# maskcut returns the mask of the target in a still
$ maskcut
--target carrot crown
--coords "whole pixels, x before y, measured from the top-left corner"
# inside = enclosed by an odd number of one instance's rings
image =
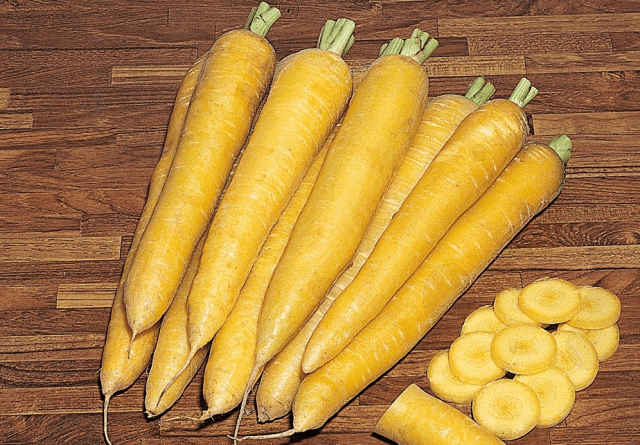
[[[258,7],[252,8],[245,24],[244,29],[249,30],[263,37],[265,37],[271,26],[282,16],[278,8],[268,6],[270,5],[265,2],[261,2]]]
[[[475,79],[469,85],[465,94],[465,97],[471,100],[479,106],[480,106],[490,99],[495,92],[495,88],[492,83],[484,81],[484,77],[480,76]]]
[[[568,136],[564,135],[560,135],[552,139],[547,145],[554,150],[558,154],[564,165],[568,162],[570,158],[572,147],[572,142]]]
[[[395,38],[381,46],[379,57],[390,54],[401,54],[412,58],[421,64],[430,56],[437,47],[438,43],[436,39],[429,38],[429,34],[416,28],[409,39],[404,40],[400,38]]]
[[[321,30],[316,47],[320,49],[331,51],[343,57],[344,57],[354,43],[354,39],[353,32],[355,28],[355,23],[351,20],[345,18],[341,18],[335,21],[333,20],[327,20]]]
[[[534,87],[528,79],[522,78],[517,85],[509,98],[509,100],[515,103],[523,109],[538,93],[538,89]]]

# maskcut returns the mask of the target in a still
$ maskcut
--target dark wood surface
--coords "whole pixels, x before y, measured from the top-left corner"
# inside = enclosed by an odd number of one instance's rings
[[[224,31],[242,26],[253,1],[77,1],[4,0],[0,2],[0,443],[103,443],[98,369],[112,299],[161,148],[176,91],[187,67]],[[533,140],[544,142],[564,132],[573,139],[574,149],[562,195],[533,220],[407,357],[331,419],[320,431],[265,443],[364,444],[388,443],[370,432],[380,415],[402,390],[414,382],[429,391],[424,372],[430,358],[454,340],[465,316],[478,306],[490,303],[498,291],[549,275],[613,290],[622,301],[620,350],[602,366],[594,384],[578,394],[575,406],[568,418],[555,428],[536,430],[513,444],[579,445],[640,443],[640,125],[640,3],[636,0],[447,1],[285,0],[278,3],[283,15],[268,36],[280,57],[313,45],[324,19],[346,16],[356,21],[356,42],[347,57],[353,67],[372,62],[381,43],[420,27],[439,39],[440,46],[425,66],[431,78],[430,96],[462,92],[472,78],[483,73],[497,87],[496,97],[505,97],[525,74],[541,92],[527,108]],[[144,375],[129,390],[116,396],[111,404],[110,429],[114,444],[226,444],[238,411],[196,428],[190,422],[146,420],[143,414]],[[201,371],[168,416],[202,410]],[[289,429],[290,418],[260,426],[250,414],[242,424],[243,433],[267,433]]]

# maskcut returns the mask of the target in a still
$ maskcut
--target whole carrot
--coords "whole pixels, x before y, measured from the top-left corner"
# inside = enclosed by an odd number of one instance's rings
[[[185,74],[176,97],[169,123],[162,154],[153,172],[147,199],[135,230],[134,237],[124,265],[123,272],[115,296],[103,350],[100,374],[101,390],[104,396],[103,419],[105,440],[109,443],[107,428],[107,412],[110,399],[117,392],[122,391],[131,386],[146,368],[155,346],[159,329],[159,322],[133,339],[133,334],[127,322],[124,304],[124,285],[131,267],[132,261],[164,185],[174,157],[191,98],[201,71],[203,60],[199,59]]]
[[[266,366],[262,374],[256,396],[258,419],[262,421],[272,420],[285,415],[290,411],[297,390],[305,375],[302,369],[302,359],[310,337],[318,324],[336,297],[348,285],[367,258],[384,230],[432,160],[446,142],[462,119],[486,101],[494,93],[493,85],[478,77],[470,84],[465,96],[449,94],[433,98],[426,107],[413,140],[371,224],[359,246],[351,265],[343,272],[327,294],[319,307],[298,332],[287,344]]]
[[[124,296],[128,323],[135,336],[157,323],[169,306],[181,281],[196,244],[205,231],[234,162],[249,132],[253,118],[271,79],[275,66],[275,52],[264,36],[273,22],[279,17],[279,12],[263,2],[248,25],[252,30],[236,30],[225,33],[216,41],[207,55],[187,114],[174,160],[161,195],[137,250],[125,284]]]
[[[428,79],[420,63],[405,54],[385,54],[373,63],[356,90],[341,125],[332,143],[315,186],[293,229],[290,240],[275,271],[267,292],[260,317],[255,369],[264,366],[293,336],[315,309],[339,274],[350,262],[363,236],[413,137],[427,102]],[[418,42],[412,54],[422,49]]]
[[[208,233],[197,275],[194,280],[188,300],[189,321],[188,330],[191,355],[211,340],[224,323],[232,309],[266,238],[303,178],[310,165],[346,108],[352,89],[351,71],[341,56],[348,49],[355,23],[340,19],[329,39],[320,39],[321,47],[305,49],[287,57],[279,66],[267,98],[230,183],[217,210]]]
[[[372,319],[419,266],[458,217],[480,197],[516,154],[526,139],[528,132],[527,120],[522,108],[526,103],[525,98],[533,98],[530,81],[523,79],[516,88],[510,99],[498,99],[487,102],[463,119],[430,164],[378,240],[366,261],[353,280],[336,299],[314,332],[307,347],[303,361],[303,370],[308,374],[332,358]]]
[[[241,403],[254,363],[258,319],[264,296],[270,279],[289,238],[292,228],[314,185],[327,151],[327,142],[312,164],[299,187],[269,234],[229,316],[214,338],[204,374],[203,393],[208,408],[202,415],[201,420],[230,411]]]
[[[564,164],[568,161],[571,142],[565,135],[551,141],[549,146],[535,143],[527,144],[480,199],[458,219],[419,268],[399,290],[380,313],[333,359],[306,377],[297,393],[293,408],[294,427],[288,434],[320,427],[346,403],[395,364],[416,345],[457,299],[533,216],[542,210],[560,193],[564,180]]]

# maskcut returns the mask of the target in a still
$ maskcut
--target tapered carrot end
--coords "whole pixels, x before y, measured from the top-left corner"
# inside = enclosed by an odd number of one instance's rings
[[[239,442],[241,441],[254,439],[255,440],[273,439],[293,436],[292,435],[296,432],[295,429],[292,429],[279,433],[264,435],[245,436],[241,438],[233,437],[228,435],[229,438],[234,440],[234,444],[237,440]]]
[[[109,438],[108,433],[107,425],[108,423],[108,407],[111,396],[111,394],[105,394],[105,398],[103,406],[103,432],[105,439],[105,440],[108,445],[112,445]]]

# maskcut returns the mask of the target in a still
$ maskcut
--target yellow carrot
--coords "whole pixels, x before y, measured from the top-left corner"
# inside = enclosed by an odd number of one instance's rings
[[[529,93],[531,84],[525,79],[519,84],[510,100],[500,99],[487,102],[463,119],[406,198],[378,240],[366,261],[353,280],[336,299],[312,335],[303,358],[303,371],[310,373],[335,356],[372,319],[380,312],[386,303],[419,266],[458,217],[481,196],[516,154],[525,141],[528,131],[526,116],[521,106],[515,104]]]
[[[160,415],[172,406],[180,397],[204,361],[209,349],[208,345],[200,349],[182,372],[178,374],[185,366],[185,362],[190,349],[187,337],[187,324],[188,316],[186,303],[189,291],[197,270],[205,238],[201,238],[193,254],[182,281],[169,308],[163,317],[156,347],[153,356],[152,365],[146,381],[145,409],[148,416],[153,417]],[[173,382],[168,387],[169,382]]]
[[[428,103],[412,142],[374,218],[361,243],[350,267],[345,270],[330,290],[319,307],[294,337],[266,366],[262,375],[256,397],[258,417],[261,422],[285,416],[289,411],[298,388],[305,374],[302,369],[302,357],[311,335],[335,298],[353,278],[370,253],[381,234],[388,225],[391,219],[433,158],[444,144],[461,120],[490,97],[494,90],[493,85],[484,82],[483,78],[478,78],[469,87],[466,96],[452,95],[445,95],[434,98]]]
[[[208,234],[199,268],[188,299],[189,315],[189,340],[192,354],[213,338],[229,314],[269,232],[300,183],[305,173],[345,109],[352,89],[351,72],[341,55],[349,43],[354,26],[353,21],[340,21],[340,32],[323,48],[312,48],[300,51],[286,58],[279,67],[264,105],[232,179],[221,201]]]
[[[378,421],[374,429],[375,432],[401,445],[418,445],[422,444],[437,445],[499,445],[504,443],[493,434],[480,426],[467,416],[453,407],[423,391],[416,384],[412,384],[403,391]]]
[[[546,207],[559,194],[564,178],[564,162],[568,161],[570,141],[565,137],[558,137],[549,144],[555,148],[540,144],[527,144],[480,199],[458,219],[419,268],[380,312],[337,356],[320,368],[307,376],[300,387],[293,405],[294,428],[286,434],[320,427],[346,403],[395,364],[408,353],[532,217]]]
[[[261,306],[269,281],[288,240],[292,228],[315,182],[327,151],[328,142],[316,157],[303,180],[275,225],[270,232],[229,316],[213,340],[210,354],[205,370],[203,388],[203,394],[208,408],[202,415],[201,420],[230,411],[241,403],[253,367],[257,334],[257,324]]]
[[[316,308],[336,278],[352,258],[385,192],[413,137],[427,102],[428,79],[420,64],[407,55],[389,54],[376,59],[356,90],[340,128],[332,143],[315,186],[294,228],[289,242],[275,271],[266,295],[259,321],[256,369],[265,365],[292,337]]]
[[[174,160],[161,195],[141,241],[125,284],[125,301],[128,324],[135,335],[147,329],[158,321],[170,305],[196,245],[211,218],[219,196],[226,182],[234,162],[249,132],[253,117],[271,79],[275,64],[275,51],[263,36],[279,14],[278,10],[264,5],[251,23],[263,26],[255,32],[247,30],[236,30],[225,33],[216,41],[206,57],[186,118]]]
[[[124,390],[133,384],[145,369],[155,347],[159,329],[159,323],[142,333],[132,342],[132,333],[127,323],[123,297],[124,291],[123,287],[129,272],[133,258],[161,192],[174,157],[192,94],[202,67],[203,60],[199,59],[186,73],[179,88],[170,119],[168,129],[162,154],[153,172],[147,199],[135,231],[133,240],[125,262],[122,275],[115,296],[103,351],[100,373],[101,389],[104,396],[103,419],[105,440],[109,443],[107,428],[107,412],[110,399],[115,393]]]

